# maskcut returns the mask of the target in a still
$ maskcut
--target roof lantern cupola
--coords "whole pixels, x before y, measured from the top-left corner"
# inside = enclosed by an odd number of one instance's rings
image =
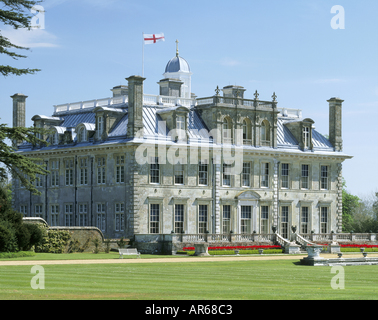
[[[178,40],[176,40],[176,53],[175,57],[170,60],[167,64],[165,69],[165,73],[163,75],[165,79],[177,79],[183,83],[181,90],[180,97],[190,99],[191,97],[191,77],[192,73],[191,73],[189,65],[187,61],[179,55]]]

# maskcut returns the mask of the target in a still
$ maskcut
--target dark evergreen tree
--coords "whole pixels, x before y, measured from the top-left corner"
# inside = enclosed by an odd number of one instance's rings
[[[16,29],[23,28],[31,29],[30,23],[32,16],[30,13],[33,6],[42,2],[39,0],[36,1],[32,0],[0,0],[0,21],[5,25],[9,25]],[[7,38],[2,35],[0,29],[0,53],[8,56],[14,59],[25,58],[27,56],[11,51],[15,49],[20,50],[29,50],[29,48],[24,47],[14,44]],[[14,75],[34,74],[36,72],[41,70],[38,69],[20,69],[7,65],[0,65],[0,72],[3,76]]]

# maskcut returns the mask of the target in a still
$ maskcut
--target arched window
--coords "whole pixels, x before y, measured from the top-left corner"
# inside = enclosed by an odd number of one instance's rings
[[[223,133],[223,143],[226,144],[231,144],[233,143],[232,130],[232,124],[231,119],[227,118],[224,118],[222,127]]]
[[[57,131],[56,131],[51,135],[50,140],[52,145],[58,145],[59,143],[59,135]]]
[[[244,119],[243,122],[243,144],[246,145],[252,145],[252,130],[251,121],[248,119]]]
[[[79,131],[79,142],[83,142],[87,141],[87,131],[85,127],[82,127]]]
[[[261,125],[260,132],[261,147],[262,146],[270,146],[270,126],[268,121],[266,120],[264,120]]]

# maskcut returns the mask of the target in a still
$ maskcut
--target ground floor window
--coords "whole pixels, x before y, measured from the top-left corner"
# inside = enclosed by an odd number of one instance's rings
[[[231,210],[231,206],[229,205],[223,205],[222,223],[223,227],[223,234],[226,234],[230,233],[230,226]]]
[[[199,225],[198,223],[199,228],[198,232],[201,234],[206,233],[208,230],[208,206],[206,205],[199,205]]]
[[[241,206],[241,233],[244,234],[250,234],[251,232],[251,206]]]
[[[159,232],[159,221],[160,205],[158,204],[151,204],[150,207],[150,233],[153,234],[158,234]]]
[[[327,233],[328,231],[328,207],[321,207],[321,233]]]
[[[175,211],[174,232],[177,233],[183,233],[184,227],[184,205],[182,204],[176,204],[175,207]]]
[[[65,207],[65,226],[73,226],[73,205],[71,204],[66,204]]]
[[[41,205],[35,205],[35,217],[41,217],[42,219],[43,213],[43,206]]]
[[[267,206],[261,206],[261,233],[263,234],[267,234],[268,232],[268,225],[269,207]]]
[[[59,205],[52,205],[51,208],[51,226],[58,226],[59,224]]]
[[[309,216],[309,212],[308,207],[302,207],[301,212],[301,233],[306,234],[308,233],[308,228]]]
[[[87,204],[79,204],[79,226],[88,226],[87,213]]]
[[[115,231],[124,231],[124,203],[116,203],[115,206]]]
[[[28,212],[27,207],[26,205],[21,205],[20,208],[20,214],[21,212],[23,216],[26,217]]]
[[[101,231],[105,231],[106,229],[106,220],[105,207],[105,203],[98,203],[97,206],[97,226]]]
[[[288,231],[289,213],[289,207],[287,206],[282,206],[281,209],[281,236],[286,239],[288,239]]]

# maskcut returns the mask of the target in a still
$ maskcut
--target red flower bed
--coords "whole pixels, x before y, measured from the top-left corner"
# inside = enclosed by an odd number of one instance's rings
[[[241,250],[250,249],[254,250],[259,249],[281,249],[281,246],[277,245],[256,245],[254,246],[224,246],[208,247],[208,250],[232,250],[237,249]],[[196,249],[193,247],[184,247],[183,250],[186,251],[193,251]]]

